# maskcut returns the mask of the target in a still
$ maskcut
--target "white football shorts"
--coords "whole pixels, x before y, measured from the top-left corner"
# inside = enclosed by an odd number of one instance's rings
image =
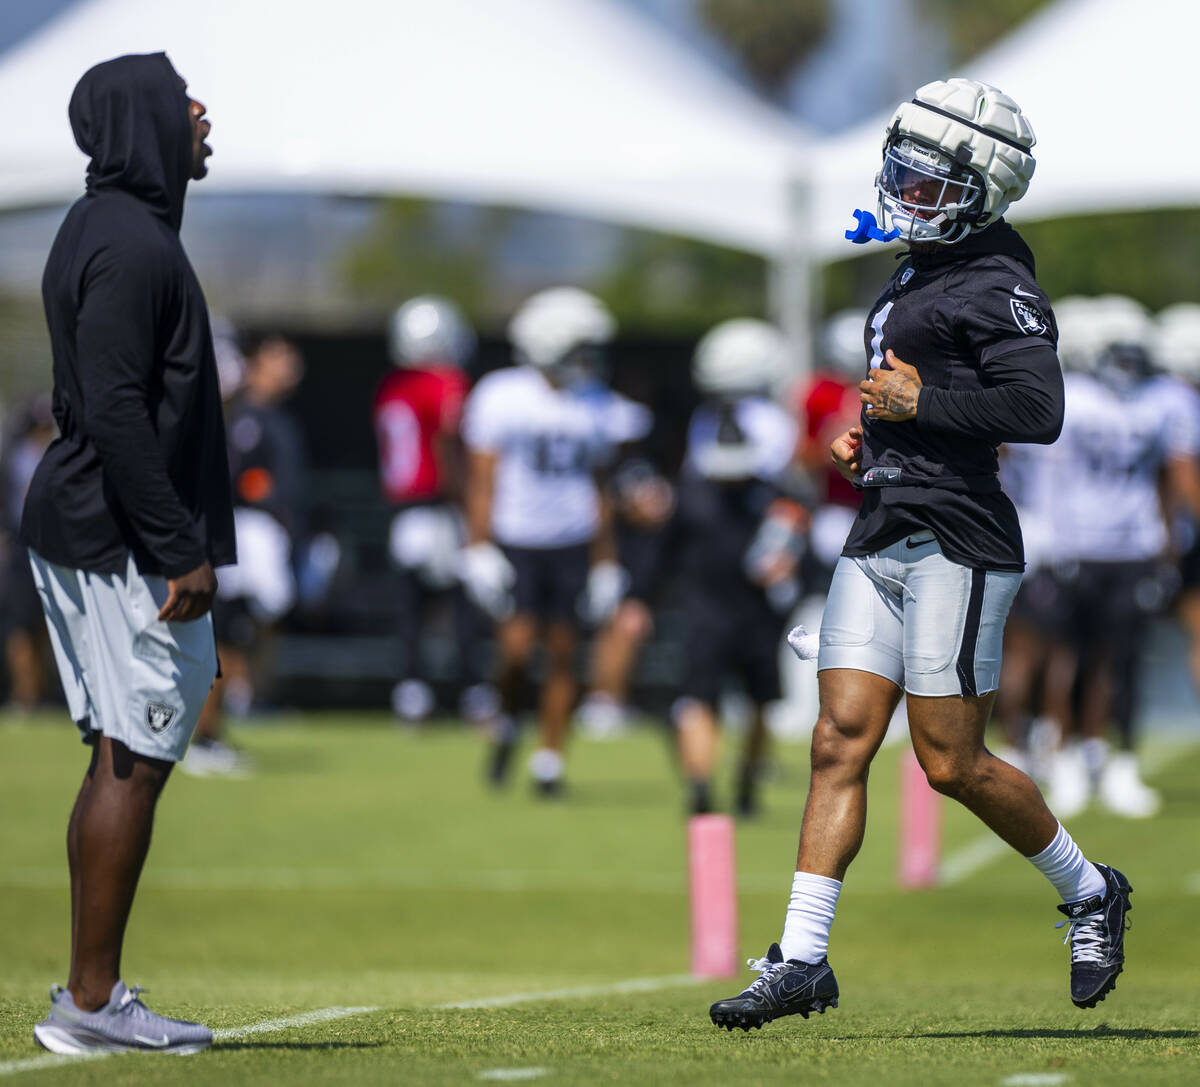
[[[867,557],[840,557],[834,573],[821,625],[818,670],[841,668],[864,671],[883,676],[913,695],[932,697],[983,695],[999,687],[1004,622],[1023,575],[1019,573],[972,569],[946,559],[933,533],[921,530]]]
[[[98,574],[50,563],[31,550],[30,559],[70,714],[88,743],[97,732],[120,742],[139,755],[176,762],[183,757],[216,674],[217,662],[211,614],[190,622],[163,622],[156,618],[169,593],[166,578],[140,575],[131,555],[124,574]]]

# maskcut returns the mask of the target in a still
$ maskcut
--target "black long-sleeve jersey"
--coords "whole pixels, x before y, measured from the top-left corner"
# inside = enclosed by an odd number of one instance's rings
[[[116,58],[92,68],[78,83],[68,112],[78,145],[90,156],[86,195],[71,207],[49,253],[42,286],[53,356],[53,410],[60,432],[38,466],[25,501],[21,540],[51,562],[99,573],[121,573],[131,552],[141,573],[177,577],[209,561],[215,566],[236,561],[229,475],[214,353],[205,299],[178,235],[192,159],[192,134],[185,88],[164,53]]]
[[[1005,221],[953,245],[912,252],[899,267],[871,311],[864,334],[870,367],[884,366],[887,350],[918,370],[922,383],[915,420],[889,423],[861,416],[863,502],[842,554],[862,557],[888,546],[918,529],[933,530],[946,557],[967,567],[1011,571],[1025,568],[1018,514],[999,484],[997,449],[1002,442],[1053,443],[1062,426],[1064,404],[1062,375],[1055,349],[1057,331],[1048,300],[1034,278],[1034,257],[1026,244]]]

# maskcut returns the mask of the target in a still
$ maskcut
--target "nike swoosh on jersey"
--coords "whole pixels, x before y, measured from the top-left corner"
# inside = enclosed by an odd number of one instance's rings
[[[1013,288],[1013,293],[1020,297],[1032,298],[1036,298],[1039,296],[1034,292],[1030,292],[1022,290],[1020,285],[1018,285]]]
[[[170,1044],[170,1040],[168,1036],[164,1034],[159,1038],[150,1038],[134,1033],[134,1039],[139,1042],[150,1047],[161,1048]]]

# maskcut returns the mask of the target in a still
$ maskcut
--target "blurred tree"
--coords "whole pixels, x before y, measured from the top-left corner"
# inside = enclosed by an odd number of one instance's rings
[[[398,300],[420,293],[439,293],[454,299],[475,323],[485,323],[493,316],[488,311],[489,279],[497,265],[514,216],[521,214],[511,209],[494,207],[460,208],[452,215],[445,205],[415,198],[395,197],[380,201],[375,221],[367,236],[350,248],[341,262],[346,284],[360,294],[361,301],[386,313]]]
[[[626,231],[621,253],[610,274],[594,286],[615,312],[622,329],[696,335],[722,319],[737,316],[762,316],[766,299],[767,265],[760,257],[688,239],[644,231]]]
[[[554,284],[553,272],[549,281],[514,284],[511,267],[513,238],[531,213],[513,209],[454,206],[407,198],[382,200],[373,226],[342,258],[342,277],[363,309],[386,313],[398,299],[425,292],[443,293],[458,302],[478,328],[501,329],[517,299],[527,291]],[[619,239],[611,260],[602,263],[584,286],[606,299],[624,330],[695,335],[726,316],[761,314],[765,300],[766,266],[760,257],[690,239],[613,226]],[[555,217],[534,218],[534,226],[553,232],[561,229]]]
[[[1052,0],[991,0],[987,3],[967,3],[962,0],[921,0],[920,9],[925,18],[938,24],[946,34],[952,61],[959,62],[970,59],[1007,34],[1017,25],[1048,4]]]
[[[828,0],[699,0],[698,11],[705,23],[737,56],[748,75],[762,91],[774,98],[780,97],[789,78],[823,40],[831,25],[831,4]]]

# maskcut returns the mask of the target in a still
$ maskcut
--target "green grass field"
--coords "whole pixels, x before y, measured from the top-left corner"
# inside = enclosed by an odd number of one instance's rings
[[[1067,998],[1067,962],[1052,891],[1022,859],[1005,853],[937,892],[902,893],[894,887],[897,751],[885,747],[874,771],[869,836],[843,894],[830,952],[842,990],[841,1007],[812,1020],[784,1019],[751,1034],[718,1032],[707,1020],[707,1004],[741,989],[754,975],[718,982],[689,980],[684,818],[673,765],[661,735],[650,728],[611,744],[579,740],[571,752],[571,795],[565,803],[538,802],[521,781],[500,795],[481,788],[481,740],[456,726],[401,732],[380,718],[323,716],[240,730],[237,737],[257,762],[254,776],[237,781],[176,777],[167,789],[126,947],[125,980],[148,987],[150,1005],[226,1032],[210,1052],[187,1058],[133,1055],[66,1063],[36,1048],[30,1030],[48,1007],[47,986],[65,979],[68,942],[64,824],[86,757],[69,727],[53,719],[0,726],[0,1082],[121,1084],[364,1083],[459,1084],[513,1079],[555,1084],[965,1084],[1200,1084],[1200,856],[1196,848],[1200,746],[1158,751],[1156,782],[1168,799],[1165,815],[1142,824],[1090,813],[1071,828],[1090,856],[1122,866],[1135,887],[1128,967],[1117,990],[1093,1012],[1077,1011]],[[738,829],[742,954],[758,957],[780,933],[805,785],[806,748],[781,745],[763,817]],[[965,812],[946,809],[946,855],[966,857],[982,831]]]

